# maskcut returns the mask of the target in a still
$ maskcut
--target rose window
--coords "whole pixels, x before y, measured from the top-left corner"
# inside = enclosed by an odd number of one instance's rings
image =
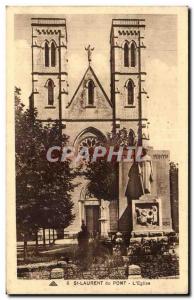
[[[85,153],[84,151],[83,153],[83,148],[88,150],[85,150],[89,152],[89,155],[92,155],[95,148],[95,147],[100,146],[102,146],[102,142],[98,139],[98,137],[91,136],[93,137],[88,137],[84,139],[80,142],[79,149],[80,152],[82,149],[82,152],[81,152],[84,157]]]

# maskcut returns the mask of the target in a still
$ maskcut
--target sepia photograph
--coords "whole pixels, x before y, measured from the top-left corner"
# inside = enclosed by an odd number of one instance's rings
[[[187,253],[188,239],[187,158],[188,118],[187,79],[188,11],[186,7],[162,8],[113,8],[27,7],[7,7],[7,45],[10,49],[7,59],[8,103],[7,109],[8,147],[7,153],[10,188],[8,192],[7,267],[7,288],[8,294],[38,293],[71,294],[153,294],[188,294],[188,276]],[[183,151],[179,144],[184,142],[186,146]]]

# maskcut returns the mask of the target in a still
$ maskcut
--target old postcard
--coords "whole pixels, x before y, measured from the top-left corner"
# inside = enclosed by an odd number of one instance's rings
[[[188,101],[188,8],[184,7],[7,7],[7,250],[7,294],[188,294]]]

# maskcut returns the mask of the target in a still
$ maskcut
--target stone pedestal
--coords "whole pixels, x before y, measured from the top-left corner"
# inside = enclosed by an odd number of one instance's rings
[[[142,278],[141,273],[141,268],[137,265],[129,265],[128,268],[128,279],[137,279]]]
[[[101,232],[101,236],[104,237],[108,236],[107,224],[107,220],[105,219],[100,218],[99,220],[100,224]]]
[[[100,220],[99,218],[100,226],[101,236],[106,237],[108,236],[108,232],[110,231],[110,221],[109,210],[109,206],[110,202],[108,201],[106,201],[102,199],[101,201],[100,210]]]
[[[154,197],[148,194],[144,195],[137,200],[132,200],[132,214],[133,226],[132,237],[139,237],[137,236],[144,237],[148,237],[150,233],[156,234],[154,233],[160,234],[160,232],[162,236],[162,215],[161,200]]]
[[[57,265],[60,267],[62,267],[62,268],[67,266],[67,262],[65,261],[58,261]]]
[[[64,278],[64,272],[63,268],[55,268],[51,270],[51,279],[60,279]]]
[[[165,233],[163,226],[162,219],[163,219],[162,212],[162,203],[161,199],[153,196],[149,194],[146,194],[142,196],[137,200],[132,200],[132,215],[133,225],[132,236],[132,240],[135,238],[146,238],[150,239],[163,237]],[[172,231],[171,225],[170,227],[169,225],[168,230],[168,231]]]

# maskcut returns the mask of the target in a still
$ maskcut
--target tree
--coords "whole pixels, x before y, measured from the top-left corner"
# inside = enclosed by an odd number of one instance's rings
[[[118,163],[116,162],[108,162],[105,160],[99,160],[96,162],[90,162],[87,167],[87,169],[85,175],[88,180],[89,178],[88,188],[89,192],[95,197],[100,200],[102,199],[112,201],[110,200],[118,199],[118,167]]]
[[[17,231],[23,234],[24,240],[24,258],[25,258],[27,246],[27,240],[32,233],[35,233],[38,245],[37,235],[39,228],[51,228],[53,229],[64,228],[70,225],[75,217],[72,212],[73,204],[71,200],[71,192],[74,188],[72,181],[76,174],[71,170],[69,161],[55,163],[49,162],[46,158],[47,149],[52,146],[64,146],[68,141],[68,137],[64,133],[61,138],[58,123],[43,125],[37,118],[37,110],[32,108],[24,110],[24,106],[21,101],[21,90],[15,87],[15,141],[16,163],[16,205]]]
[[[117,157],[113,156],[112,160],[108,163],[107,158],[109,152],[110,146],[114,147],[114,151],[118,151],[120,145],[125,150],[129,146],[134,146],[136,142],[134,136],[132,141],[131,132],[128,132],[126,128],[124,128],[120,130],[115,134],[109,133],[108,132],[106,144],[104,145],[107,149],[106,155],[102,158],[100,158],[95,162],[89,161],[85,174],[86,178],[89,179],[88,189],[91,194],[95,197],[100,200],[102,199],[112,201],[110,200],[118,199],[119,189],[119,162],[117,162]],[[92,153],[92,152],[89,148],[89,152]]]

